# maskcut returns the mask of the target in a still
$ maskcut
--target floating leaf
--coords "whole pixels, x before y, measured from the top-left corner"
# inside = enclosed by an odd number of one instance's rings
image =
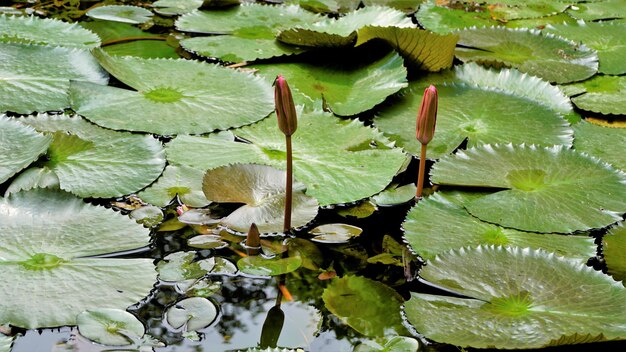
[[[402,352],[400,351],[409,352],[417,352],[419,348],[419,342],[414,338],[403,336],[396,336],[389,338],[383,346],[375,342],[367,340],[356,346],[353,352]]]
[[[474,195],[464,192],[438,192],[420,201],[409,212],[403,225],[405,239],[415,252],[423,258],[429,260],[438,255],[453,249],[469,246],[486,245],[506,245],[542,249],[567,257],[576,259],[584,263],[596,254],[596,246],[592,237],[586,236],[567,236],[555,234],[545,234],[525,232],[505,228],[479,220],[468,213],[463,206],[485,194]]]
[[[79,314],[76,319],[80,334],[90,340],[101,344],[117,346],[128,345],[139,339],[144,335],[145,331],[144,325],[132,314],[124,310],[116,309],[90,309]]]
[[[4,115],[0,115],[0,184],[4,182],[34,161],[42,154],[46,151],[52,140],[51,136],[45,136],[37,132],[31,127],[25,126],[19,123],[9,119]]]
[[[169,16],[184,14],[192,11],[199,8],[203,5],[204,0],[157,0],[152,3],[152,8],[153,6],[155,12],[162,15]]]
[[[490,28],[475,28],[459,31],[460,38],[459,43],[462,47],[457,48],[456,56],[464,62],[473,61],[488,65],[512,67],[524,72],[540,77],[551,82],[564,83],[583,80],[590,77],[596,73],[598,68],[598,58],[596,52],[582,45],[548,34],[542,34],[538,31],[525,29],[509,29],[494,27]]]
[[[0,322],[26,328],[51,327],[76,324],[76,316],[84,310],[96,307],[124,309],[145,297],[151,290],[156,279],[152,259],[88,258],[92,256],[133,249],[149,245],[149,231],[129,218],[104,208],[89,205],[66,193],[46,190],[36,190],[14,194],[0,200],[0,265],[5,279],[0,282]]]
[[[350,13],[338,19],[325,19],[311,24],[296,26],[286,30],[281,31],[277,39],[285,43],[302,46],[317,47],[333,47],[353,45],[357,37],[357,30],[365,26],[415,28],[415,24],[402,12],[391,8],[380,6],[368,6]]]
[[[273,110],[272,90],[268,83],[254,76],[219,66],[188,60],[146,59],[130,57],[112,57],[100,52],[95,52],[101,64],[118,79],[138,91],[133,91],[114,87],[72,82],[71,92],[72,106],[74,110],[98,124],[107,128],[149,132],[166,135],[182,133],[202,133],[249,124],[265,117]]]
[[[0,352],[11,352],[11,347],[13,343],[13,341],[15,337],[13,336],[8,336],[1,333],[0,334]]]
[[[196,254],[195,252],[175,252],[168,255],[158,262],[156,268],[159,274],[159,279],[168,282],[175,282],[193,279],[198,279],[204,276],[214,268],[215,262],[207,259],[196,261],[194,261]]]
[[[454,56],[455,46],[459,38],[457,35],[441,35],[432,33],[428,31],[416,28],[381,27],[371,26],[367,26],[358,30],[358,34],[356,46],[361,45],[373,39],[382,39],[388,43],[413,66],[421,69],[434,72],[451,67]]]
[[[100,45],[100,40],[98,36],[90,31],[82,28],[76,24],[71,24],[53,19],[42,19],[32,16],[25,17],[21,16],[8,16],[0,15],[0,42],[7,42],[56,46],[60,46],[69,48],[88,49],[96,47]]]
[[[580,109],[603,114],[607,114],[626,115],[626,101],[624,98],[624,92],[626,92],[626,77],[622,76],[596,76],[591,79],[571,86],[577,86],[580,90],[584,90],[583,94],[573,97],[572,102]]]
[[[372,63],[360,65],[350,61],[349,65],[321,66],[309,63],[292,63],[265,65],[255,65],[262,75],[271,80],[279,74],[287,78],[294,94],[294,100],[298,103],[302,103],[313,109],[322,109],[321,100],[336,114],[342,116],[351,116],[370,109],[383,101],[390,95],[407,86],[406,79],[407,72],[401,57],[394,53],[392,53]]]
[[[597,341],[626,338],[626,289],[609,277],[576,261],[566,259],[541,251],[511,247],[479,247],[475,249],[462,249],[442,255],[429,262],[420,273],[424,279],[436,285],[463,294],[465,298],[416,293],[411,293],[411,299],[405,303],[405,315],[418,332],[432,340],[464,347],[516,349],[544,347],[564,338],[576,335]],[[578,343],[570,339],[567,343]]]
[[[78,116],[72,117],[65,115],[40,115],[17,119],[22,123],[30,125],[39,131],[52,134],[53,140],[48,150],[48,159],[42,166],[52,171],[58,176],[61,188],[83,197],[116,197],[138,191],[153,182],[161,173],[165,165],[165,157],[162,145],[151,136],[132,134],[107,130],[91,124]]]
[[[622,281],[626,280],[626,261],[624,255],[626,252],[626,227],[621,223],[617,226],[612,228],[603,238],[603,247],[602,249],[607,266],[608,272],[614,279]]]
[[[419,9],[415,16],[419,23],[425,28],[435,33],[443,34],[447,34],[457,30],[473,27],[494,26],[499,25],[498,21],[491,18],[490,14],[482,7],[477,5],[472,7],[468,12],[465,8],[455,9],[442,6],[437,6],[436,0],[428,0],[421,4]]]
[[[416,191],[416,187],[415,184],[409,184],[401,186],[396,185],[393,187],[385,189],[384,191],[372,197],[372,199],[377,205],[388,206],[401,204],[406,203],[414,199]]]
[[[159,207],[148,205],[135,209],[129,214],[131,218],[138,222],[146,227],[153,227],[159,225],[162,221],[164,216],[163,212]]]
[[[5,192],[5,197],[12,193],[15,193],[24,190],[30,190],[34,188],[50,188],[59,189],[60,185],[58,177],[53,171],[47,168],[30,167],[22,172],[17,176],[16,176],[7,188]]]
[[[542,148],[535,146],[485,145],[470,149],[442,159],[434,165],[431,176],[434,183],[446,185],[493,188],[495,192],[469,202],[465,207],[471,214],[485,221],[526,231],[567,233],[605,227],[621,219],[621,214],[626,213],[626,174],[616,170],[599,160],[559,146],[548,148]]]
[[[488,0],[485,3],[489,4],[489,12],[491,17],[502,22],[519,19],[540,18],[560,13],[569,8],[570,4],[568,3],[556,1],[536,0],[525,1],[523,4],[516,1]]]
[[[321,205],[351,202],[368,197],[381,191],[391,180],[404,161],[404,155],[401,151],[384,147],[390,143],[381,133],[374,129],[365,127],[357,120],[340,120],[327,113],[314,112],[299,114],[298,131],[293,135],[294,177],[307,185],[307,194],[316,198]],[[249,143],[243,143],[224,139],[222,134],[213,134],[209,138],[180,136],[167,145],[168,160],[172,165],[187,165],[203,171],[236,162],[250,162],[266,164],[281,168],[285,167],[284,136],[277,126],[277,119],[271,117],[259,123],[233,131],[233,133]]]
[[[195,248],[208,249],[218,249],[223,248],[228,246],[228,243],[223,241],[221,236],[213,235],[199,235],[188,239],[187,244],[191,247]]]
[[[241,272],[251,275],[266,276],[276,276],[292,272],[298,269],[302,264],[302,258],[299,256],[295,256],[284,258],[279,258],[267,259],[261,256],[249,256],[241,259],[237,262],[237,266]]]
[[[362,334],[368,336],[382,336],[392,333],[401,334],[406,330],[402,325],[399,311],[403,301],[402,297],[393,289],[377,281],[358,276],[346,276],[332,281],[324,291],[322,297],[327,308],[343,322]]]
[[[0,87],[0,111],[10,111],[22,114],[27,114],[37,111],[62,110],[69,107],[68,89],[70,84],[70,80],[91,82],[98,85],[107,83],[108,79],[106,73],[102,71],[95,59],[85,50],[57,47],[52,47],[6,43],[0,43],[0,79],[3,83]]]
[[[182,300],[176,303],[167,310],[166,315],[167,322],[175,329],[179,329],[184,327],[185,331],[196,331],[206,327],[216,320],[218,313],[218,308],[210,300],[200,297],[190,297]]]
[[[378,210],[377,206],[371,200],[367,199],[356,204],[357,205],[353,205],[346,207],[342,207],[337,209],[337,214],[343,217],[352,217],[360,219],[366,218],[372,215],[376,211]]]
[[[326,224],[318,226],[308,232],[314,236],[311,241],[322,243],[346,243],[351,239],[360,235],[363,231],[361,228],[346,224],[337,223],[333,224]]]
[[[626,73],[626,63],[624,59],[626,55],[626,23],[596,22],[585,23],[581,21],[575,25],[567,24],[557,24],[549,26],[543,31],[556,34],[577,42],[581,42],[590,48],[597,51],[599,60],[599,72],[607,74],[618,75]]]
[[[211,204],[202,191],[202,179],[204,172],[194,168],[183,166],[168,165],[159,179],[149,187],[138,194],[141,199],[147,202],[158,206],[165,207],[177,196],[183,204],[193,207],[202,207]]]
[[[581,19],[587,21],[594,21],[604,19],[626,18],[626,8],[625,8],[622,0],[607,0],[605,1],[593,2],[579,3],[567,10],[567,13],[571,16],[577,19]]]
[[[218,213],[211,209],[202,208],[204,209],[190,209],[179,215],[178,220],[184,223],[194,225],[212,225],[219,224],[221,219]]]
[[[285,187],[286,172],[265,165],[243,164],[235,164],[208,170],[204,176],[202,188],[207,199],[220,203],[244,203],[245,205],[237,209],[221,220],[221,224],[234,231],[247,232],[252,222],[256,224],[261,233],[282,232],[283,226],[286,188]],[[300,227],[305,225],[316,217],[318,209],[317,201],[313,198],[304,194],[305,186],[297,181],[293,183],[293,207],[291,215],[292,227]]]
[[[103,20],[120,22],[134,24],[141,24],[150,20],[153,15],[151,11],[137,6],[115,5],[108,5],[106,6],[101,6],[93,8],[85,13],[86,15],[93,18]]]
[[[604,161],[609,163],[616,168],[626,172],[626,156],[623,148],[626,143],[626,129],[605,127],[583,121],[574,126],[575,135],[574,148],[577,150],[599,158]]]

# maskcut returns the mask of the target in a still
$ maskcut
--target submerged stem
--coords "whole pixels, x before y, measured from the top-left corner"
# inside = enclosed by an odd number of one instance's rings
[[[417,183],[416,199],[419,200],[422,196],[423,187],[425,171],[426,161],[426,156],[427,144],[421,144],[421,150],[419,163],[419,167]]]
[[[291,221],[292,199],[292,185],[293,181],[292,160],[292,151],[291,136],[286,134],[286,148],[287,166],[286,185],[285,204],[284,225],[283,229],[286,234],[291,228]]]

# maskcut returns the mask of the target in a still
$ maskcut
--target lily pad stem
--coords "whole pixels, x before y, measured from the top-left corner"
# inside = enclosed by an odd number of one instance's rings
[[[285,206],[284,221],[284,227],[283,229],[286,234],[291,228],[291,222],[292,200],[292,185],[293,181],[292,158],[292,149],[291,136],[286,134],[286,156],[287,160],[286,183]]]
[[[425,174],[426,158],[427,144],[421,144],[421,150],[419,164],[417,184],[416,196],[416,200],[417,200],[421,199],[422,195],[424,179]]]

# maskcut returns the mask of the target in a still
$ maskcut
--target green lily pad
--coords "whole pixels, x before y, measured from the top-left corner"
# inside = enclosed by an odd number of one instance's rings
[[[105,208],[89,205],[66,193],[47,190],[36,190],[14,194],[0,200],[0,265],[5,279],[0,284],[0,322],[28,329],[76,324],[76,315],[85,310],[95,308],[111,308],[124,309],[144,298],[151,291],[156,280],[156,275],[151,259],[89,258],[93,256],[134,249],[149,245],[149,234],[147,229],[128,218]]]
[[[23,125],[13,120],[8,119],[5,115],[0,115],[0,184],[6,181],[18,172],[26,167],[38,158],[42,154],[46,151],[52,140],[51,136],[46,136],[37,132],[31,127]]]
[[[175,329],[183,328],[187,331],[196,331],[206,327],[216,320],[218,313],[218,308],[212,302],[205,298],[199,297],[191,297],[182,300],[176,303],[167,310],[166,315],[166,322]]]
[[[307,186],[307,194],[317,199],[321,206],[333,204],[351,202],[368,197],[383,190],[395,175],[404,162],[404,155],[399,149],[388,149],[389,141],[377,130],[365,127],[358,120],[340,120],[327,113],[318,112],[300,114],[297,132],[292,136],[294,177]],[[232,140],[225,140],[222,134],[212,134],[209,138],[185,136],[179,136],[169,143],[166,148],[169,162],[175,165],[186,165],[202,170],[210,169],[236,162],[251,162],[270,165],[279,168],[285,168],[285,137],[278,128],[276,118],[271,117],[257,124],[232,131],[235,135],[250,143],[243,143]]]
[[[443,6],[437,6],[436,0],[428,0],[421,4],[419,9],[415,16],[419,23],[425,28],[435,33],[444,34],[452,33],[454,31],[472,27],[495,26],[499,25],[499,22],[491,18],[487,9],[483,6],[472,6],[467,8],[451,8]]]
[[[260,232],[265,233],[282,232],[283,228],[286,185],[285,187],[286,172],[266,165],[244,164],[235,164],[208,170],[204,176],[202,188],[206,198],[214,202],[223,203],[242,203],[246,204],[237,209],[221,220],[221,224],[232,230],[246,233],[253,222],[256,224]],[[316,217],[318,210],[318,204],[315,199],[304,194],[305,186],[295,180],[293,184],[291,226],[297,228],[305,225]]]
[[[183,14],[190,12],[199,8],[203,5],[204,0],[158,0],[153,2],[151,6],[153,7],[155,12],[162,15],[167,16],[171,16]]]
[[[545,234],[525,232],[505,228],[479,220],[468,213],[463,206],[479,197],[465,192],[438,192],[423,200],[410,210],[402,226],[404,230],[404,238],[417,254],[423,258],[429,260],[440,254],[450,250],[467,246],[488,245],[501,245],[518,246],[523,248],[542,249],[563,256],[576,259],[584,263],[596,254],[596,246],[592,237],[586,236],[567,236],[555,234]]]
[[[490,14],[492,18],[504,22],[512,20],[521,19],[540,18],[560,13],[569,8],[570,4],[564,2],[544,0],[528,0],[522,3],[518,1],[486,0],[485,3],[489,5]]]
[[[454,57],[455,46],[459,38],[456,34],[440,35],[424,30],[416,28],[380,27],[374,26],[366,26],[359,29],[357,39],[356,46],[361,45],[373,39],[380,39],[385,41],[391,46],[412,66],[424,70],[436,72],[451,67]]]
[[[249,256],[241,259],[237,262],[237,266],[241,272],[251,275],[266,276],[276,276],[292,272],[301,267],[303,262],[301,256],[295,256],[284,258],[277,258],[267,259],[261,256]]]
[[[578,151],[597,157],[604,161],[609,163],[616,168],[626,172],[626,157],[623,146],[626,145],[626,129],[605,127],[583,121],[573,126],[575,133],[574,148]]]
[[[10,185],[7,188],[4,195],[5,197],[12,193],[19,192],[23,190],[30,190],[36,188],[49,188],[60,189],[60,184],[58,176],[51,170],[47,168],[30,167],[22,172],[14,178]]]
[[[0,43],[0,79],[3,83],[0,87],[0,111],[10,111],[22,114],[27,114],[38,111],[62,110],[69,107],[68,91],[71,80],[89,82],[98,85],[107,83],[108,78],[91,54],[85,50],[69,48],[19,44],[11,43]]]
[[[297,25],[293,27],[282,31],[278,34],[277,39],[285,43],[293,45],[313,47],[337,47],[353,45],[357,37],[357,30],[366,26],[412,28],[416,27],[408,17],[402,12],[391,8],[380,6],[368,6],[349,13],[344,16],[337,19],[328,18],[311,24],[301,25]]]
[[[177,30],[200,33],[224,34],[215,36],[189,38],[181,41],[181,45],[187,50],[206,57],[216,57],[225,61],[238,62],[262,59],[303,52],[302,48],[282,44],[275,39],[280,30],[288,28],[292,26],[312,23],[322,18],[295,5],[283,6],[271,6],[252,3],[217,11],[195,11],[180,17],[176,23]]]
[[[372,199],[377,205],[388,206],[396,205],[406,203],[414,199],[416,192],[416,188],[415,184],[408,184],[402,186],[394,185],[393,187],[385,189],[384,191],[372,197]]]
[[[626,55],[626,23],[596,22],[585,23],[586,22],[582,21],[574,25],[570,24],[555,24],[549,26],[543,31],[556,34],[577,42],[581,42],[590,48],[597,51],[599,60],[599,67],[598,71],[605,74],[618,75],[626,73],[626,63],[624,59]]]
[[[502,66],[516,68],[523,72],[540,77],[551,82],[564,83],[583,80],[590,77],[596,73],[598,68],[598,58],[596,52],[586,47],[552,35],[542,34],[538,31],[525,29],[509,29],[495,27],[491,28],[475,28],[459,31],[460,38],[459,43],[462,47],[457,48],[456,55],[461,61],[468,62],[472,61],[493,66]]]
[[[574,18],[589,21],[594,21],[604,19],[626,18],[626,9],[623,5],[623,1],[619,0],[607,0],[605,1],[579,3],[567,10],[567,13]]]
[[[78,116],[72,117],[65,115],[41,115],[17,119],[22,123],[32,126],[38,131],[52,134],[53,140],[47,151],[48,160],[41,165],[51,170],[58,176],[61,188],[82,197],[116,197],[138,191],[153,182],[161,173],[165,165],[165,154],[161,143],[150,136],[107,130],[91,124]]]
[[[86,49],[94,48],[100,45],[100,38],[92,32],[83,28],[76,24],[71,24],[53,19],[42,19],[32,16],[27,17],[19,16],[10,16],[0,15],[0,42],[7,42],[56,46],[59,46],[71,48]]]
[[[301,7],[309,11],[317,13],[334,14],[344,14],[356,10],[359,6],[361,4],[353,1],[337,0],[290,0],[289,3],[297,3]]]
[[[196,252],[175,252],[168,255],[158,262],[156,268],[159,274],[159,279],[166,282],[176,282],[199,279],[209,273],[215,267],[215,262],[206,259],[195,261]]]
[[[494,192],[465,204],[466,209],[481,220],[525,231],[567,233],[605,227],[621,219],[621,214],[626,213],[626,175],[599,160],[560,146],[548,148],[520,145],[483,145],[443,158],[435,164],[431,172],[432,181],[437,184],[470,187],[493,188]]]
[[[318,226],[309,231],[309,234],[314,236],[311,241],[322,243],[330,243],[334,244],[347,242],[351,239],[359,236],[363,230],[358,227],[346,224],[336,223],[332,224],[326,224]]]
[[[168,165],[161,176],[157,181],[144,190],[137,195],[146,202],[159,206],[164,207],[171,203],[174,198],[178,197],[182,203],[192,207],[203,207],[211,203],[206,197],[202,191],[202,178],[205,172],[198,169],[182,165],[180,166]]]
[[[400,307],[403,303],[403,299],[396,291],[380,282],[358,276],[347,276],[332,280],[324,291],[322,297],[327,308],[343,322],[365,336],[382,336],[393,333],[400,335],[405,332],[400,315]]]
[[[624,92],[626,92],[626,76],[596,76],[591,79],[573,85],[586,92],[572,98],[572,102],[579,108],[583,110],[604,114],[626,115],[626,101],[624,98]]]
[[[0,334],[0,352],[11,352],[11,347],[13,343],[15,337],[13,336],[7,336],[1,333]]]
[[[364,111],[371,109],[402,88],[407,86],[406,79],[407,72],[401,57],[394,52],[374,62],[360,65],[352,62],[346,65],[330,65],[322,66],[311,63],[289,63],[253,66],[265,77],[269,80],[281,74],[288,80],[296,103],[305,105],[311,109],[322,109],[322,100],[336,114],[342,116],[352,116]]]
[[[626,338],[626,288],[609,277],[576,261],[562,258],[542,251],[512,247],[480,247],[453,251],[429,261],[419,274],[426,280],[440,287],[458,292],[468,298],[415,293],[411,293],[411,299],[405,303],[404,314],[419,333],[434,341],[466,347],[515,349],[544,347],[556,343],[566,344],[577,343],[582,340],[606,340]]]
[[[105,6],[100,6],[92,9],[86,12],[86,15],[95,19],[127,23],[132,24],[141,24],[150,20],[153,15],[151,11],[137,6],[115,5],[109,5]]]
[[[228,246],[228,243],[223,241],[221,236],[213,235],[199,235],[188,239],[187,243],[190,247],[204,249],[218,249],[223,248]]]
[[[132,314],[124,310],[110,309],[93,309],[87,310],[79,314],[76,319],[80,334],[92,341],[102,344],[116,346],[130,345],[136,340],[140,339],[145,333],[144,325]]]
[[[183,133],[204,133],[219,129],[225,129],[251,123],[266,117],[274,108],[271,86],[260,78],[241,72],[218,66],[190,60],[144,59],[132,57],[113,57],[100,52],[95,52],[101,64],[118,79],[138,91],[85,83],[72,82],[71,93],[72,107],[77,112],[103,127],[168,135]]]
[[[626,280],[626,261],[623,254],[626,253],[626,227],[621,223],[617,226],[612,228],[603,238],[603,245],[602,249],[607,266],[608,272],[614,279],[622,281]]]
[[[389,339],[382,345],[373,341],[366,341],[356,346],[353,352],[417,352],[419,348],[419,342],[414,338],[403,336],[394,336]]]
[[[134,220],[148,228],[158,226],[163,220],[164,215],[162,210],[158,207],[150,205],[146,205],[138,208],[131,211],[129,215]]]

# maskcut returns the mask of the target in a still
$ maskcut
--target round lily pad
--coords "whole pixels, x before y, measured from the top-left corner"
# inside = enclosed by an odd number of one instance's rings
[[[309,231],[309,234],[314,236],[311,241],[322,243],[346,243],[351,239],[360,235],[363,230],[358,227],[346,224],[336,223],[332,224],[326,224],[318,226]]]
[[[107,86],[72,82],[71,94],[72,106],[74,110],[96,123],[107,128],[155,133],[165,135],[184,133],[204,133],[219,129],[226,129],[252,123],[265,117],[274,110],[271,85],[260,78],[248,74],[223,67],[191,60],[145,59],[130,57],[113,57],[100,52],[95,52],[101,64],[112,74],[121,81],[137,91]]]
[[[382,192],[372,197],[372,200],[378,205],[385,206],[389,206],[401,204],[406,203],[414,199],[416,192],[416,188],[415,184],[411,183],[403,186],[393,185]]]
[[[188,13],[201,7],[205,1],[201,0],[158,0],[153,2],[151,6],[153,7],[155,12],[162,15],[167,16],[171,16]]]
[[[425,259],[432,259],[436,256],[450,250],[467,246],[488,245],[506,245],[542,249],[563,256],[576,259],[584,263],[596,254],[596,246],[592,237],[588,236],[567,236],[556,234],[546,234],[526,232],[501,227],[497,225],[484,222],[471,215],[464,209],[464,205],[486,194],[482,193],[475,194],[466,192],[438,192],[420,201],[409,212],[402,226],[405,240],[419,256]]]
[[[237,209],[221,220],[221,224],[234,231],[247,232],[251,225],[256,224],[260,232],[266,233],[275,232],[282,232],[283,228],[286,188],[285,184],[286,172],[269,166],[250,164],[235,164],[208,170],[204,176],[202,188],[207,199],[220,203],[244,203],[245,205]],[[302,227],[317,217],[318,205],[316,199],[304,194],[305,185],[295,181],[293,185],[291,223],[293,227]]]
[[[168,255],[158,262],[156,268],[159,274],[159,279],[166,282],[176,282],[194,279],[198,279],[204,276],[214,268],[215,263],[206,259],[195,261],[196,253],[194,252],[175,252]]]
[[[141,199],[149,203],[162,207],[167,206],[176,196],[184,204],[193,207],[202,207],[211,204],[202,191],[202,179],[204,171],[182,165],[180,166],[168,165],[161,176],[157,181],[138,194]]]
[[[626,252],[626,227],[621,222],[619,225],[612,228],[603,238],[603,247],[602,249],[607,266],[608,272],[614,279],[623,281],[626,280],[626,261],[623,254]]]
[[[143,336],[145,332],[144,325],[133,315],[125,310],[115,309],[92,309],[83,312],[78,315],[76,320],[80,334],[92,341],[105,345],[111,345],[116,346],[129,345]]]
[[[491,66],[502,66],[516,68],[523,72],[540,77],[551,82],[562,83],[580,81],[590,77],[596,73],[598,68],[598,57],[596,52],[582,45],[548,34],[542,34],[538,31],[525,29],[510,29],[493,27],[491,28],[473,28],[459,31],[461,47],[456,49],[456,56],[464,62],[472,61]]]
[[[569,344],[587,340],[596,341],[626,338],[626,288],[606,275],[576,261],[566,259],[539,250],[523,249],[516,247],[483,247],[452,251],[429,261],[419,274],[422,278],[435,285],[462,294],[466,298],[417,293],[412,293],[410,300],[405,303],[404,314],[418,332],[435,341],[465,347],[515,349],[545,347],[554,344]]]
[[[4,115],[0,115],[0,184],[6,181],[15,174],[30,164],[46,151],[51,142],[52,138],[37,132],[32,127],[26,126],[14,120],[10,120]]]
[[[196,331],[206,327],[216,320],[218,313],[218,308],[212,302],[205,298],[199,297],[191,297],[182,300],[176,303],[167,310],[166,315],[167,322],[175,329],[179,329],[184,327],[185,331]]]
[[[626,175],[599,160],[560,146],[548,148],[520,145],[483,145],[443,158],[435,164],[431,172],[432,181],[437,184],[467,187],[482,187],[494,189],[494,192],[465,204],[465,208],[473,215],[484,221],[526,231],[567,233],[605,227],[621,219],[621,214],[626,213]]]
[[[134,221],[111,210],[86,204],[81,200],[65,192],[38,189],[16,193],[0,200],[0,263],[4,279],[0,283],[0,322],[29,329],[76,324],[76,316],[85,310],[96,308],[109,308],[124,309],[142,299],[150,293],[157,278],[151,259],[93,258],[93,256],[135,249],[149,245],[149,231]]]
[[[261,256],[250,256],[242,258],[237,262],[237,266],[241,272],[251,275],[266,276],[276,276],[292,272],[296,270],[301,266],[303,262],[302,258],[298,255],[285,258],[276,258],[268,259]]]
[[[575,133],[574,148],[578,151],[597,157],[606,162],[612,165],[616,168],[626,172],[626,153],[624,153],[624,145],[626,145],[626,129],[622,128],[616,128],[606,127],[583,121],[573,126]]]
[[[151,11],[137,6],[117,5],[108,5],[96,7],[86,12],[86,15],[93,18],[103,20],[120,22],[134,24],[141,24],[150,20],[153,15]]]
[[[299,114],[298,130],[292,137],[294,160],[294,177],[306,185],[308,195],[316,198],[321,205],[351,202],[368,197],[383,190],[403,164],[405,157],[399,149],[389,148],[390,143],[381,133],[374,129],[365,127],[358,120],[340,120],[327,113],[319,112]],[[224,138],[224,134],[212,134],[209,138],[185,136],[179,136],[167,145],[167,153],[170,164],[185,165],[205,170],[237,162],[249,162],[265,164],[280,168],[285,168],[285,137],[278,128],[276,117],[271,117],[257,124],[232,131],[234,135],[250,143],[235,141],[230,133],[230,141]]]
[[[604,19],[626,18],[626,7],[622,6],[624,5],[622,0],[608,0],[604,1],[593,1],[582,3],[578,3],[574,6],[570,7],[567,12],[570,16],[587,21],[594,21]]]
[[[81,27],[77,24],[71,24],[53,19],[43,19],[33,16],[10,16],[0,15],[0,42],[11,42],[29,44],[59,46],[71,48],[88,49],[96,47],[100,45],[100,39],[97,35],[90,31]]]
[[[604,114],[626,115],[626,100],[623,98],[626,91],[626,76],[597,76],[594,78],[572,85],[585,92],[572,98],[572,102],[580,109],[594,112]]]

